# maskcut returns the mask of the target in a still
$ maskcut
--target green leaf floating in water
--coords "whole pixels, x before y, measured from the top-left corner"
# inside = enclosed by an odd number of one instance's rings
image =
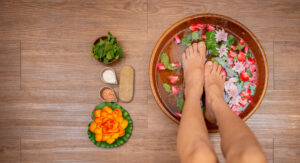
[[[161,54],[160,61],[162,63],[165,65],[166,69],[170,70],[174,70],[178,68],[174,67],[170,64],[169,57],[166,53],[162,53],[164,54]]]
[[[245,43],[244,45],[241,45],[240,43],[236,46],[236,50],[240,50],[244,48],[245,47]]]
[[[177,107],[181,112],[182,110],[184,105],[184,101],[185,102],[183,98],[178,98],[177,101]]]
[[[171,93],[171,89],[170,85],[167,84],[165,83],[164,82],[163,86],[165,90],[167,93]]]
[[[185,45],[190,46],[192,41],[192,34],[191,33],[186,35],[182,38],[182,44]]]
[[[219,47],[219,45],[217,44],[215,36],[216,36],[216,32],[214,31],[209,31],[207,32],[206,33],[206,46],[210,53],[209,54],[213,55],[217,55],[218,53],[217,47],[218,49]]]
[[[94,109],[92,113],[91,118],[94,119],[94,110],[97,109],[103,110],[103,109],[106,105],[110,107],[113,111],[114,110],[118,108],[121,109],[123,118],[128,121],[128,125],[125,129],[125,133],[124,136],[120,137],[113,142],[112,144],[108,144],[107,142],[101,141],[95,141],[95,133],[94,133],[89,130],[89,126],[90,126],[92,122],[89,123],[87,133],[89,138],[91,142],[93,142],[96,146],[104,148],[112,148],[120,146],[129,140],[130,137],[132,133],[133,127],[133,122],[128,112],[121,106],[115,103],[111,102],[104,102],[99,104],[94,108]]]

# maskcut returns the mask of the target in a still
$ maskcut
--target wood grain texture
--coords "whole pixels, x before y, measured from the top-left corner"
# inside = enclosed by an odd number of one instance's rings
[[[148,63],[152,49],[160,35],[171,25],[183,17],[205,12],[217,13],[232,17],[247,26],[260,40],[265,50],[269,64],[270,75],[268,91],[264,100],[259,109],[247,122],[257,137],[267,156],[268,161],[278,163],[299,161],[300,113],[299,67],[297,63],[299,59],[300,15],[300,2],[295,0],[267,0],[263,1],[251,0],[223,0],[219,1],[195,0],[182,1],[178,0],[116,0],[56,1],[34,0],[26,1],[12,0],[10,1],[0,1],[0,110],[0,162],[121,162],[170,163],[179,162],[176,150],[176,136],[178,126],[166,117],[158,107],[149,89],[148,72]],[[118,77],[122,66],[131,65],[135,70],[135,91],[133,101],[129,103],[119,103],[128,110],[134,122],[134,126],[132,136],[128,142],[119,148],[111,149],[101,149],[89,142],[86,132],[93,107],[100,102],[98,98],[98,89],[104,85],[99,78],[100,72],[105,66],[90,58],[91,46],[95,39],[109,31],[118,38],[126,56],[111,66],[115,69]],[[209,135],[220,162],[225,162],[220,147],[220,135],[216,133]],[[111,86],[117,91],[118,86]]]
[[[20,70],[21,62],[21,58],[20,51],[21,45],[20,40],[0,40],[0,89],[10,89],[8,90],[15,89],[20,89],[21,77],[21,68]]]

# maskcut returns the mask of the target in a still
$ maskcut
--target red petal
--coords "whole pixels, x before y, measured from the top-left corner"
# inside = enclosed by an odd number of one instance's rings
[[[199,24],[197,24],[197,27],[200,29],[204,29],[205,27],[205,25]]]
[[[242,51],[239,51],[239,55],[237,59],[239,62],[244,62],[246,58],[245,52],[244,54]]]
[[[248,52],[249,49],[247,45],[246,44],[244,51],[245,49],[245,53],[249,53]]]
[[[248,81],[249,80],[249,76],[248,73],[244,72],[243,71],[240,75],[240,79],[243,81]]]
[[[230,50],[229,52],[229,56],[233,58],[236,57],[237,54],[234,52]]]
[[[196,31],[198,30],[197,24],[192,24],[189,28],[191,29],[189,30]]]
[[[255,64],[256,60],[253,58],[248,58],[248,62],[251,64]]]
[[[174,84],[175,83],[179,80],[179,77],[177,76],[170,76],[168,77],[170,81],[170,82]]]
[[[174,37],[174,39],[177,44],[181,43],[181,41],[178,35],[176,34]]]
[[[181,113],[175,112],[176,115],[181,118],[182,116],[182,114]]]
[[[174,63],[171,63],[172,67],[178,67],[176,68],[180,67],[180,63],[178,62]]]
[[[208,31],[212,31],[216,29],[212,26],[210,25],[207,25],[207,29]]]
[[[256,65],[251,65],[250,68],[251,72],[254,72],[256,69]]]
[[[240,42],[241,45],[245,45],[243,44],[245,43],[243,39],[241,39]]]
[[[157,69],[160,70],[165,70],[166,69],[164,64],[162,63],[158,63],[157,65]]]
[[[227,73],[225,69],[223,67],[221,70],[221,74],[226,77],[227,77]]]
[[[175,87],[177,86],[172,86],[171,89],[173,95],[177,95],[179,92],[179,88]]]
[[[202,39],[206,39],[206,35],[202,35]]]
[[[236,47],[232,45],[231,44],[231,49],[234,50],[236,50]]]
[[[235,65],[234,64],[233,59],[231,56],[228,61],[228,65],[231,66]]]

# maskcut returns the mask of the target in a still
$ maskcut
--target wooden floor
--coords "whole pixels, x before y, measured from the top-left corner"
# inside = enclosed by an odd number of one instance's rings
[[[178,126],[166,117],[159,109],[149,89],[148,72],[148,63],[152,49],[161,34],[171,25],[181,18],[191,15],[205,12],[222,14],[234,18],[246,25],[261,41],[267,55],[270,72],[269,87],[265,98],[259,109],[247,122],[258,138],[267,156],[268,161],[278,163],[299,162],[300,158],[300,53],[300,0],[294,0],[221,0],[217,2],[206,0],[117,0],[76,0],[72,1],[66,0],[0,0],[0,162],[141,162],[170,163],[179,162],[176,152],[176,135]],[[117,64],[113,66],[119,72],[121,66],[130,65],[134,67],[136,71],[135,97],[131,103],[121,103],[130,113],[134,122],[134,129],[131,139],[121,147],[113,149],[102,149],[95,146],[90,142],[87,136],[87,127],[93,107],[100,102],[97,97],[98,89],[105,84],[100,83],[99,73],[103,66],[90,58],[91,45],[98,36],[105,34],[109,31],[116,35],[125,51],[125,57]],[[221,137],[217,134],[209,134],[221,162],[225,162],[219,146]]]

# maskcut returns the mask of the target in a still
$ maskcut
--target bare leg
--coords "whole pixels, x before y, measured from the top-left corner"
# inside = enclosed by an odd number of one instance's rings
[[[224,100],[224,85],[225,77],[221,75],[221,67],[215,62],[207,62],[205,65],[205,85],[206,101],[207,117],[209,121],[217,120],[221,136],[221,147],[227,162],[234,163],[242,163],[246,162],[253,163],[262,163],[266,162],[265,156],[258,142],[253,134],[245,123],[237,116],[231,111],[227,104]]]
[[[203,92],[204,78],[204,70],[205,54],[206,50],[204,41],[199,43],[195,43],[186,50],[182,55],[184,71],[185,79],[185,104],[183,109],[183,113],[180,124],[178,133],[177,144],[177,150],[179,154],[180,158],[183,163],[188,162],[203,162],[208,163],[218,161],[212,147],[209,141],[208,134],[201,108],[200,104],[200,100]]]

